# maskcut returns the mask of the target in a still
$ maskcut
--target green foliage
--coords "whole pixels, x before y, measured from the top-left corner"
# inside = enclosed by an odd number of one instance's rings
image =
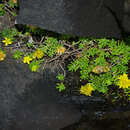
[[[38,70],[40,66],[38,61],[32,61],[29,65],[30,70],[33,72],[37,72],[37,70]]]
[[[73,41],[72,44],[74,46],[79,44],[79,40],[78,42]]]
[[[108,89],[108,86],[111,85],[112,85],[112,80],[113,82],[112,75],[111,73],[106,73],[104,74],[100,74],[99,76],[97,75],[92,75],[91,73],[89,81],[90,82],[93,84],[94,89],[98,91],[103,93],[107,93]]]
[[[4,29],[1,33],[1,34],[3,38],[7,37],[13,39],[14,39],[15,36],[19,35],[19,33],[16,28],[11,28],[13,29],[9,28]]]
[[[83,49],[84,48],[90,44],[94,45],[93,44],[93,40],[90,38],[80,38],[78,42],[79,46],[78,47],[79,49]]]
[[[79,44],[79,48],[82,49],[82,57],[78,58],[75,58],[68,66],[68,70],[72,72],[80,71],[80,78],[83,80],[87,80],[87,82],[92,83],[96,91],[103,93],[107,93],[110,85],[116,85],[117,80],[120,74],[127,73],[128,69],[128,63],[130,59],[130,46],[126,45],[124,41],[115,41],[114,39],[110,40],[104,38],[102,39],[96,39],[95,41],[96,43],[93,42],[88,40],[88,39],[82,41],[77,44]],[[98,70],[100,69],[105,69],[103,70]],[[96,73],[96,72],[100,72],[102,73]],[[97,69],[95,73],[95,70],[94,69]]]
[[[16,3],[15,4],[14,0],[9,0],[9,6],[12,8],[14,8],[18,6],[16,1]]]
[[[109,46],[110,42],[111,41],[105,38],[101,38],[103,39],[97,39],[99,48],[104,48],[108,46]]]
[[[29,48],[33,48],[34,47],[33,43],[29,42],[27,44],[28,49]]]
[[[92,38],[81,38],[83,37],[79,38],[79,40],[81,43],[85,43],[86,44],[87,43],[88,45],[90,41],[95,40]]]
[[[7,13],[5,12],[9,12],[9,14],[13,15],[11,16],[16,16],[16,9],[18,6],[17,0],[16,1],[16,3],[14,0],[10,0],[6,1],[7,0],[1,0],[2,4],[0,4],[0,16],[3,16]]]
[[[18,60],[19,59],[22,57],[23,54],[24,53],[18,50],[16,50],[13,55],[13,58]]]
[[[86,80],[88,79],[88,74],[91,70],[91,66],[89,69],[88,61],[89,62],[87,57],[85,56],[82,57],[75,60],[75,61],[68,65],[68,70],[73,72],[77,72],[75,71],[80,70],[81,78],[81,79]]]
[[[4,4],[0,4],[0,16],[4,16],[6,13],[5,7]]]
[[[79,60],[78,59],[72,62],[72,63],[68,65],[68,70],[72,72],[76,72],[79,68]]]
[[[99,53],[101,51],[97,48],[91,48],[87,50],[88,56],[92,56],[93,57]]]
[[[100,65],[105,66],[107,65],[107,61],[106,60],[103,56],[100,56],[98,57],[94,60],[95,62],[94,66]]]
[[[61,46],[61,45],[56,38],[51,37],[47,37],[45,41],[44,40],[43,44],[40,45],[40,47],[43,51],[45,55],[46,54],[51,57],[52,57],[56,54],[57,48]]]
[[[118,63],[118,64],[113,66],[111,70],[114,74],[115,72],[119,74],[122,74],[127,72],[128,68],[129,67],[120,63]]]
[[[61,81],[65,80],[64,79],[64,75],[63,74],[59,74],[58,76],[57,74],[57,79]]]
[[[57,88],[59,92],[61,92],[65,90],[66,88],[64,84],[62,83],[57,83],[56,86],[56,90]]]

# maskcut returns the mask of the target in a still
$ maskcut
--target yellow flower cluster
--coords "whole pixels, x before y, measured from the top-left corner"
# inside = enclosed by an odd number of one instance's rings
[[[61,55],[62,54],[65,52],[66,48],[61,46],[61,47],[58,48],[56,52]]]
[[[4,46],[8,46],[8,45],[13,43],[14,42],[10,39],[12,38],[5,37],[5,38],[2,42],[6,45]]]
[[[6,55],[1,49],[0,51],[0,61],[3,61],[5,59]]]
[[[33,56],[25,56],[23,59],[23,63],[25,63],[30,64],[30,63],[32,60],[38,58],[36,59],[41,59],[44,55],[44,53],[39,49],[35,51],[32,55]],[[36,70],[36,66],[35,65],[32,69],[35,71]]]
[[[30,61],[32,61],[32,58],[29,56],[25,56],[23,60],[24,63],[30,64]]]
[[[33,59],[37,59],[35,58],[39,59],[43,58],[44,54],[42,50],[38,49],[32,54]]]
[[[89,83],[83,86],[81,86],[80,90],[80,94],[83,94],[87,96],[91,96],[92,92],[93,90],[94,92],[94,89],[92,85],[92,84]]]
[[[128,78],[127,74],[122,74],[124,75],[120,75],[119,79],[118,77],[119,80],[117,86],[118,84],[119,88],[123,88],[124,89],[130,87],[130,80]]]

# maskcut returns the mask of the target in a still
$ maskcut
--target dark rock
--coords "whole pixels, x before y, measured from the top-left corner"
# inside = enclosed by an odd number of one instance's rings
[[[130,33],[130,0],[125,0],[124,11],[123,25],[124,31],[128,33],[129,35]]]
[[[122,36],[122,29],[121,25],[123,18],[123,16],[124,0],[93,0],[95,1],[89,0],[77,0],[79,1],[71,0],[41,0],[18,0],[19,2],[19,8],[20,8],[18,17],[17,18],[17,24],[28,24],[35,25],[44,29],[50,30],[51,31],[55,31],[59,33],[76,35],[77,36],[83,36],[90,37],[88,36],[95,37],[114,37],[118,38]]]
[[[28,67],[25,65],[16,63],[14,60],[9,59],[3,62],[0,62],[0,130],[58,130],[79,120],[81,116],[81,114],[77,106],[67,103],[66,104],[59,102],[62,98],[57,91],[55,87],[56,80],[54,76],[56,76],[55,70],[53,70],[54,66],[49,69],[45,69],[44,75],[41,73],[34,73],[30,72]]]
[[[130,0],[125,0],[124,9],[124,13],[126,14],[130,14]]]
[[[3,16],[0,16],[0,31],[13,25],[13,23],[12,23],[8,14],[7,14]]]
[[[129,34],[130,34],[130,16],[126,14],[124,17],[123,24],[124,31]]]
[[[123,118],[117,119],[109,119],[111,118],[100,120],[94,120],[84,119],[82,120],[78,123],[74,124],[60,130],[130,130],[130,115],[129,118],[121,119]]]

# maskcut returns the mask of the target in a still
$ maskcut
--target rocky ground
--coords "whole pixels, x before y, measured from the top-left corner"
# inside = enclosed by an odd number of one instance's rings
[[[113,106],[109,104],[110,103],[100,97],[90,97],[70,95],[68,96],[58,93],[55,87],[57,80],[55,77],[60,70],[58,66],[54,64],[50,64],[43,70],[37,73],[30,72],[29,68],[24,64],[18,63],[10,56],[9,52],[5,61],[0,62],[0,130],[105,130],[130,130],[130,107],[128,103],[126,106],[119,106],[117,105]],[[13,25],[12,24],[8,16],[0,17],[0,30]]]

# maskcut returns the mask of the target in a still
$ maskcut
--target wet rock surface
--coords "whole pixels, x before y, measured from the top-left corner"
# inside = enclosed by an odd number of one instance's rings
[[[58,93],[55,88],[56,79],[54,77],[55,74],[52,71],[48,70],[43,74],[35,73],[31,73],[26,65],[16,63],[15,61],[11,59],[7,59],[6,61],[0,63],[0,130],[53,130],[57,130],[75,122],[79,120],[81,116],[80,109],[79,111],[78,107],[73,104],[67,103],[62,103],[62,97],[57,95],[59,94]],[[51,75],[53,77],[47,77]]]
[[[129,105],[121,107],[119,106],[111,106],[104,98],[100,97],[87,97],[82,95],[80,96],[73,95],[71,96],[66,96],[60,94],[56,91],[55,86],[56,82],[57,82],[55,77],[59,71],[59,67],[51,64],[47,66],[45,70],[38,73],[34,73],[30,72],[28,67],[24,64],[16,63],[12,58],[7,58],[6,60],[0,63],[0,130],[59,130],[102,130],[106,129],[110,130],[129,130],[130,126],[130,107]]]
[[[121,24],[123,20],[124,11],[124,0],[95,0],[94,2],[91,0],[77,0],[79,1],[72,0],[66,1],[68,0],[47,0],[49,1],[43,0],[37,0],[39,1],[33,0],[19,0],[19,8],[20,8],[18,17],[17,18],[17,23],[20,24],[28,24],[35,25],[44,29],[50,30],[51,31],[55,31],[59,33],[76,35],[77,36],[82,36],[91,37],[89,36],[96,37],[114,37],[118,38],[122,36],[122,33],[123,29]]]

